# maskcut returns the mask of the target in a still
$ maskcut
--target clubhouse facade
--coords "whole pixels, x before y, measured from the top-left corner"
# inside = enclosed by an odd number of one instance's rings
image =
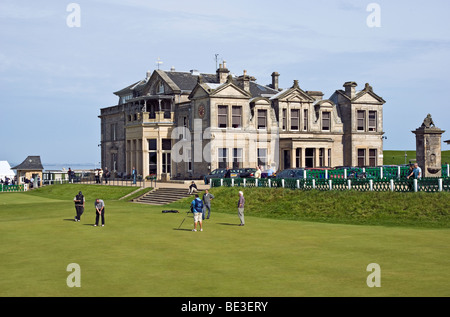
[[[383,106],[385,101],[375,93],[370,85],[366,84],[362,90],[356,91],[356,82],[345,82],[342,90],[336,90],[329,99],[324,99],[321,91],[304,91],[295,79],[291,87],[282,90],[278,84],[280,74],[272,72],[272,84],[262,85],[244,71],[240,76],[232,75],[224,62],[214,74],[204,74],[194,70],[183,72],[158,70],[147,72],[146,77],[114,93],[118,98],[118,104],[100,109],[101,131],[101,165],[121,175],[129,175],[134,167],[139,175],[145,177],[149,175],[162,179],[197,179],[217,168],[228,167],[239,168],[261,166],[265,169],[272,165],[277,170],[296,167],[312,168],[346,166],[372,166],[383,165]]]

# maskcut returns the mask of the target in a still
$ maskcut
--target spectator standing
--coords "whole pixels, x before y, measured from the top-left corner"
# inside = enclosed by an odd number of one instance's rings
[[[202,214],[202,218],[204,221],[205,217],[206,209],[208,209],[208,214],[206,218],[207,219],[211,218],[210,217],[211,207],[211,200],[215,198],[214,195],[210,194],[208,189],[206,189],[204,194],[203,195],[202,199],[204,204],[204,206]]]
[[[415,179],[420,179],[422,176],[422,171],[420,167],[419,168],[418,163],[415,163],[412,172],[407,176],[408,180],[411,176],[412,177]]]
[[[261,170],[259,166],[256,166],[256,172],[255,170],[254,178],[258,179],[261,178]]]
[[[132,172],[133,184],[136,184],[136,171],[135,167],[133,167]]]
[[[94,172],[95,178],[95,183],[98,183],[96,184],[100,183],[99,178],[99,170],[97,169],[96,168]]]
[[[109,176],[110,178],[110,173],[107,167],[105,167],[105,172],[104,170],[103,175],[105,182],[106,185],[108,182]]]
[[[226,171],[224,175],[224,178],[230,178],[231,176],[231,171],[229,167],[228,168],[227,166]]]

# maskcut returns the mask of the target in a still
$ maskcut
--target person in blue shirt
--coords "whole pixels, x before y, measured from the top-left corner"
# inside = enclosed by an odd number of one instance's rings
[[[268,171],[267,172],[267,176],[270,177],[274,174],[274,170],[272,166],[270,166]]]
[[[136,184],[136,179],[137,173],[135,167],[133,167],[132,172],[133,185],[134,184]]]
[[[203,201],[199,198],[198,194],[195,194],[195,198],[191,203],[191,209],[194,215],[194,227],[193,231],[197,231],[197,225],[199,222],[200,227],[200,231],[203,231],[202,226],[203,205]]]
[[[407,176],[408,180],[411,176],[415,179],[420,179],[422,176],[422,171],[420,167],[419,168],[418,163],[415,163],[412,172]]]

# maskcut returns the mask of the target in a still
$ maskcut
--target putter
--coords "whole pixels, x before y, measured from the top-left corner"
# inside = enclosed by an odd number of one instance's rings
[[[188,216],[188,215],[190,212],[189,211],[185,214],[188,214],[186,216],[182,221],[177,230],[179,230],[184,222]]]

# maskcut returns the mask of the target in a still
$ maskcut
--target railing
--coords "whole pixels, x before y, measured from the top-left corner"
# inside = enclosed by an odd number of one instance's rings
[[[222,186],[229,187],[248,187],[285,188],[307,190],[344,190],[367,191],[385,191],[408,192],[416,192],[420,191],[427,192],[450,191],[450,176],[443,178],[401,179],[383,179],[379,178],[367,179],[353,179],[335,178],[331,179],[319,178],[296,179],[266,178],[257,179],[251,178],[232,178],[210,179],[210,187],[218,187]]]
[[[23,185],[10,185],[0,184],[0,192],[18,192],[25,191],[25,186]]]
[[[345,179],[350,178],[354,179],[359,178],[384,179],[397,179],[406,178],[409,172],[409,166],[384,166],[382,167],[368,167],[364,168],[360,167],[341,168],[330,170],[325,169],[323,170],[311,169],[313,170],[305,170],[304,174],[304,178],[325,179],[336,179],[343,178]],[[441,177],[450,177],[450,164],[444,164],[441,168]]]
[[[64,184],[72,184],[70,183],[79,184],[87,184],[100,185],[123,186],[131,186],[142,187],[146,184],[150,184],[150,186],[154,186],[156,183],[156,178],[152,178],[148,180],[144,180],[141,178],[135,180],[137,181],[133,181],[133,179],[120,178],[96,179],[93,175],[88,177],[76,177],[69,180],[64,180],[60,179],[54,180],[49,180],[47,179],[42,181],[43,185]]]

